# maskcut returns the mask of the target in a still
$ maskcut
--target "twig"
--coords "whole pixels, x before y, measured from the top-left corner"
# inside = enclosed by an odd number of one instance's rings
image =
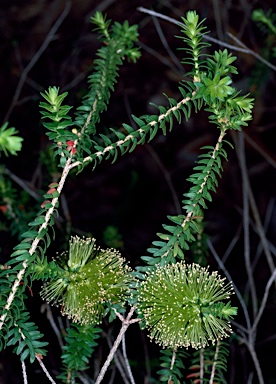
[[[27,374],[26,371],[26,367],[24,359],[22,362],[21,360],[22,372],[23,376],[23,380],[24,384],[28,384]]]
[[[170,59],[169,61],[165,56],[162,55],[152,48],[141,42],[137,42],[138,46],[140,47],[154,57],[156,57],[160,62],[169,67],[172,71],[176,71],[175,67],[172,63]],[[178,73],[182,76],[184,70],[183,67],[181,72],[178,71]]]
[[[212,0],[214,12],[215,20],[216,24],[216,28],[217,34],[220,40],[224,39],[223,38],[222,20],[221,9],[219,2],[219,0]]]
[[[150,154],[160,169],[167,183],[171,193],[177,214],[181,214],[182,211],[180,203],[175,189],[170,175],[160,158],[154,149],[150,144],[148,144],[143,147],[150,153]],[[130,123],[134,129],[133,119],[132,121],[131,117],[132,113],[130,106],[129,101],[127,97],[125,97],[124,100],[125,105],[126,109],[129,119]]]
[[[265,238],[266,245],[268,248],[269,253],[270,251],[269,243],[266,236],[266,233],[268,229],[269,223],[270,223],[274,208],[275,200],[274,196],[273,198],[271,198],[267,206],[266,212],[263,225],[263,230]],[[252,265],[253,271],[259,259],[264,248],[263,249],[262,241],[259,241],[259,243],[256,252],[255,257],[253,261]]]
[[[272,64],[254,51],[249,48],[236,37],[229,32],[227,32],[227,35],[233,39],[236,43],[243,47],[243,52],[251,55],[255,57],[260,61],[275,71],[276,71],[276,66]],[[235,49],[238,50],[238,48]]]
[[[257,150],[260,155],[264,157],[266,161],[276,169],[276,161],[266,152],[247,134],[244,131],[244,136],[246,141],[256,150]]]
[[[168,53],[173,62],[176,66],[177,67],[177,71],[180,71],[180,73],[184,73],[184,69],[180,61],[171,49],[165,37],[159,22],[157,18],[155,17],[153,17],[153,21],[158,34],[161,41],[164,47]]]
[[[242,48],[232,45],[206,35],[201,36],[206,40],[220,45],[230,49],[252,55],[265,64],[270,68],[275,71],[276,71],[276,66],[272,64],[268,61],[263,58],[258,54],[243,44],[243,46],[246,48]],[[143,7],[138,7],[137,9],[141,12],[143,12],[151,15],[168,21],[171,23],[178,25],[179,26],[184,27],[186,26],[182,23],[172,18],[151,10],[147,9]],[[241,46],[241,42],[236,38],[228,32],[227,34],[232,38]]]
[[[241,231],[242,226],[240,224],[236,232],[236,233],[232,239],[225,252],[221,259],[222,263],[225,264],[227,260],[233,249],[240,237]]]
[[[86,378],[85,374],[84,374],[80,372],[78,372],[78,377],[83,384],[90,384],[91,382],[90,380]]]
[[[240,292],[236,286],[233,282],[230,274],[223,263],[221,261],[210,240],[207,240],[207,243],[210,250],[215,259],[219,266],[219,267],[224,273],[228,280],[232,282],[234,290],[240,303],[242,307],[248,329],[252,328],[251,327],[251,323],[248,311],[246,305],[242,296]]]
[[[122,326],[120,331],[108,356],[106,361],[103,366],[99,374],[95,383],[96,384],[100,384],[107,370],[107,369],[111,362],[117,349],[118,349],[120,343],[129,325],[139,321],[139,319],[134,319],[130,320],[135,310],[135,306],[133,306],[130,310],[125,320],[114,308],[116,314],[120,319],[122,322]]]
[[[209,384],[213,384],[213,383],[215,376],[216,367],[218,358],[219,346],[220,346],[220,342],[218,339],[217,343],[214,357],[212,367],[210,378]]]
[[[28,267],[28,261],[27,259],[22,262],[22,267],[17,274],[6,302],[6,304],[4,307],[4,311],[0,319],[0,329],[2,329],[9,310],[15,297],[17,291]],[[45,216],[45,220],[43,224],[39,228],[37,237],[33,241],[30,249],[28,254],[33,255],[41,239],[39,235],[48,225],[59,199],[60,198],[56,197],[51,200],[52,207],[48,209],[48,210]],[[69,157],[66,163],[58,185],[57,190],[60,194],[62,190],[67,177],[70,171],[70,165],[72,161],[72,157]]]
[[[8,169],[7,170],[6,166],[4,172],[15,182],[24,190],[31,196],[36,200],[37,200],[41,197],[34,191],[29,187],[28,183],[23,180],[14,174]]]
[[[275,257],[276,255],[276,248],[273,243],[266,238],[266,241],[268,245],[270,251]],[[257,227],[252,219],[250,217],[250,224],[256,234],[258,234],[258,230]],[[236,205],[236,209],[241,216],[243,212],[241,208],[237,206]],[[253,262],[252,267],[253,269],[254,264]]]
[[[201,348],[200,351],[200,384],[203,384],[204,372],[204,348]]]
[[[50,324],[52,327],[57,338],[61,349],[62,349],[63,345],[64,345],[60,331],[58,327],[55,322],[54,318],[53,317],[51,308],[49,304],[43,304],[41,307],[41,312],[45,312],[43,311],[46,310],[46,314],[48,321],[49,319]]]
[[[246,162],[244,150],[244,140],[242,132],[238,132],[238,140],[237,153],[240,164],[241,173],[242,177],[242,185],[243,207],[243,218],[244,240],[244,253],[245,265],[247,273],[250,290],[251,293],[252,305],[254,317],[256,316],[258,306],[257,301],[256,287],[251,266],[250,253],[249,225],[249,179],[247,173]]]
[[[71,0],[67,0],[63,11],[48,33],[43,43],[38,50],[29,63],[24,69],[21,75],[10,106],[4,118],[4,121],[7,121],[9,117],[19,98],[21,91],[26,80],[28,74],[33,67],[46,49],[51,41],[52,41],[53,37],[60,26],[68,14],[70,10],[71,6]]]
[[[130,367],[129,362],[126,351],[125,335],[124,333],[122,340],[122,349],[123,353],[124,361],[131,384],[135,384],[135,383],[132,372]]]
[[[41,359],[38,355],[36,355],[36,359],[37,359],[42,369],[51,383],[53,384],[57,384],[56,383],[52,378],[50,374],[43,363]]]
[[[180,202],[179,201],[177,194],[172,181],[170,174],[166,168],[158,155],[152,146],[148,144],[149,145],[145,145],[145,148],[150,154],[162,172],[170,191],[172,196],[175,208],[177,214],[181,214],[182,211]]]
[[[256,370],[258,378],[258,383],[261,384],[265,384],[262,372],[260,365],[259,360],[256,353],[254,346],[250,341],[244,340],[246,341],[244,341],[247,346],[248,349],[250,353]]]
[[[121,354],[120,350],[118,349],[114,355],[114,362],[116,367],[119,371],[124,384],[130,384],[130,383],[125,372],[125,371],[124,367],[125,363],[123,356]],[[106,335],[106,339],[110,350],[112,349],[112,345],[111,338],[108,333]]]
[[[259,213],[252,190],[249,183],[248,184],[248,192],[249,196],[250,204],[252,210],[256,225],[257,231],[259,235],[263,248],[270,270],[271,274],[275,270],[275,266],[273,260],[268,244],[263,227],[261,221]]]
[[[275,269],[271,276],[266,285],[265,292],[257,315],[251,328],[251,332],[254,332],[256,329],[262,315],[267,301],[270,288],[276,278],[276,269]]]
[[[170,370],[172,370],[174,366],[176,358],[176,351],[174,348],[172,355],[171,363],[170,366]],[[168,382],[168,384],[172,382],[172,376],[170,376]]]
[[[147,343],[145,339],[145,335],[144,332],[140,332],[140,334],[144,350],[145,367],[146,371],[146,376],[144,380],[144,384],[148,384],[150,383],[150,379],[152,375],[151,374],[151,367],[149,353]]]

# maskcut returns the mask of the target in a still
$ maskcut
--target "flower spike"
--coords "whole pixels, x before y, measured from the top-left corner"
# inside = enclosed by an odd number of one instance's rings
[[[95,239],[90,238],[82,239],[76,236],[71,238],[68,259],[66,262],[66,254],[63,254],[61,264],[55,278],[46,284],[41,292],[42,298],[49,302],[62,306],[62,313],[66,315],[75,322],[82,324],[96,324],[100,323],[105,312],[106,305],[118,303],[123,304],[129,289],[128,286],[133,279],[130,274],[130,269],[125,263],[119,252],[114,249],[109,249],[103,250],[95,246]]]
[[[203,348],[211,342],[213,344],[218,340],[229,336],[232,330],[228,319],[237,313],[236,308],[230,306],[230,304],[224,304],[222,300],[228,299],[233,292],[231,283],[225,284],[225,279],[222,278],[215,272],[210,273],[207,268],[202,267],[197,264],[186,265],[183,261],[175,264],[158,267],[154,270],[148,273],[146,278],[138,288],[138,302],[137,306],[138,312],[143,318],[146,326],[150,332],[150,337],[163,347],[175,349],[181,347]]]

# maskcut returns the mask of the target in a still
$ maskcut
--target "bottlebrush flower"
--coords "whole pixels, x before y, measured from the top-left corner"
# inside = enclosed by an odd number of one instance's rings
[[[231,329],[229,318],[236,314],[237,310],[228,303],[224,304],[221,300],[228,299],[233,292],[231,283],[225,284],[225,279],[220,277],[217,272],[210,273],[207,268],[202,267],[196,264],[186,265],[183,261],[175,264],[158,267],[148,273],[146,279],[140,283],[137,289],[137,308],[138,312],[144,321],[145,327],[149,329],[150,333],[150,337],[163,347],[174,349],[180,347],[184,347],[203,348],[211,342],[213,344],[218,340],[229,336]]]
[[[125,260],[121,257],[120,253],[114,249],[108,249],[104,250],[95,246],[95,239],[87,238],[82,239],[76,236],[70,239],[69,255],[62,253],[60,264],[57,268],[56,278],[47,283],[43,288],[41,292],[42,298],[49,302],[57,305],[61,305],[63,314],[65,314],[75,322],[82,324],[96,324],[100,323],[104,314],[106,303],[124,303],[128,290],[129,283],[134,281],[130,273],[131,269],[125,264]]]

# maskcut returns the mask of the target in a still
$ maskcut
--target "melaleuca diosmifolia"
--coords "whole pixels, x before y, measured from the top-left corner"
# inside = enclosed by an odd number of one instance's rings
[[[236,69],[232,64],[235,59],[226,50],[217,52],[212,56],[208,56],[204,64],[200,63],[198,59],[200,48],[196,50],[196,44],[201,42],[202,34],[195,37],[196,33],[192,23],[197,23],[198,17],[193,13],[189,13],[183,31],[186,36],[185,41],[192,40],[190,52],[196,51],[196,55],[189,60],[194,62],[194,70],[190,73],[193,77],[193,83],[189,83],[189,88],[195,87],[192,94],[193,99],[201,99],[204,109],[210,113],[209,118],[219,129],[219,136],[216,145],[201,148],[208,151],[200,156],[193,173],[188,179],[192,184],[189,192],[184,194],[183,207],[186,214],[168,217],[173,224],[163,226],[167,233],[157,233],[160,240],[153,242],[153,246],[148,251],[153,255],[141,257],[149,266],[137,268],[138,274],[142,281],[138,288],[137,301],[137,310],[143,320],[141,324],[149,330],[150,336],[163,347],[172,348],[186,347],[203,348],[229,335],[231,331],[229,320],[236,312],[236,308],[232,308],[229,302],[224,302],[229,296],[231,288],[224,284],[217,275],[209,274],[205,269],[195,265],[186,267],[182,262],[175,262],[179,259],[184,259],[184,251],[190,249],[190,244],[196,241],[196,234],[200,234],[201,230],[197,224],[197,219],[201,217],[202,209],[207,209],[207,202],[212,200],[211,192],[215,192],[218,185],[218,177],[221,177],[223,160],[227,159],[227,154],[223,144],[228,143],[225,139],[227,131],[231,129],[239,129],[251,119],[252,100],[246,96],[240,96],[238,91],[231,85],[232,81],[229,75],[237,73]]]
[[[28,323],[24,327],[24,321],[28,316],[23,314],[25,310],[24,297],[24,292],[29,284],[35,270],[33,266],[41,267],[41,263],[47,263],[45,252],[51,242],[53,235],[49,230],[54,225],[54,215],[57,211],[59,203],[59,197],[71,168],[72,162],[77,158],[83,160],[81,156],[83,150],[89,151],[88,135],[95,133],[92,125],[98,121],[97,115],[105,109],[116,79],[118,66],[122,64],[124,56],[134,61],[140,56],[139,51],[132,46],[137,38],[137,26],[129,26],[128,21],[121,25],[116,22],[108,32],[109,24],[101,14],[97,13],[92,20],[104,34],[108,34],[104,39],[109,41],[106,49],[99,50],[94,73],[89,79],[91,86],[83,105],[77,113],[76,122],[69,113],[73,107],[63,104],[67,93],[60,94],[58,87],[51,87],[45,92],[41,94],[45,101],[40,103],[42,118],[54,151],[54,155],[58,156],[60,165],[63,169],[60,180],[50,184],[47,192],[43,196],[45,200],[41,203],[41,209],[34,220],[29,223],[29,230],[22,234],[23,240],[15,247],[10,260],[0,271],[1,287],[1,295],[0,300],[2,311],[0,319],[0,326],[2,347],[8,343],[12,345],[19,343],[21,347],[15,350],[24,360],[29,354],[32,362],[37,354],[42,355],[47,352],[42,347],[46,344],[38,340],[43,336],[35,330],[33,323]],[[15,333],[14,329],[19,329],[20,338]],[[89,108],[91,113],[87,113],[88,103],[92,103]],[[40,276],[41,280],[48,276],[44,269],[45,276]],[[98,94],[99,89],[103,90],[103,95]],[[29,352],[24,350],[25,346],[29,346]],[[118,48],[114,52],[114,46]]]
[[[134,44],[138,38],[137,25],[130,26],[127,20],[122,24],[115,22],[110,28],[110,23],[100,12],[96,12],[96,14],[91,18],[91,22],[97,26],[95,30],[99,31],[101,41],[105,44],[97,51],[97,59],[93,61],[94,69],[92,74],[88,77],[89,89],[88,93],[84,96],[81,106],[77,108],[76,118],[74,123],[81,131],[81,136],[79,146],[79,151],[82,150],[90,154],[91,152],[91,141],[90,136],[96,134],[96,125],[100,120],[100,115],[107,107],[111,93],[114,89],[114,85],[118,76],[118,68],[122,65],[125,58],[131,61],[136,62],[140,55],[139,49],[134,47]]]
[[[105,109],[122,54],[136,60],[138,51],[132,47],[137,31],[126,23],[121,26],[115,25],[110,31],[108,22],[98,15],[94,20],[102,32],[109,54],[106,50],[100,51],[95,70],[98,75],[90,77],[91,87],[74,121],[69,115],[71,107],[63,106],[64,94],[59,94],[58,88],[52,86],[43,96],[48,103],[42,104],[44,118],[51,121],[44,126],[50,130],[49,134],[63,170],[60,181],[50,185],[38,216],[30,225],[30,230],[23,235],[24,239],[15,249],[9,272],[1,274],[7,287],[7,279],[13,286],[10,294],[6,288],[1,289],[6,295],[2,301],[4,309],[0,322],[1,329],[6,321],[10,328],[15,326],[13,311],[17,310],[19,315],[23,305],[18,303],[18,294],[22,294],[28,282],[26,277],[30,273],[42,280],[49,279],[42,291],[42,296],[49,301],[60,305],[72,319],[86,325],[100,321],[108,309],[108,301],[113,302],[114,294],[118,303],[124,300],[128,284],[133,287],[133,280],[127,271],[121,275],[121,285],[116,282],[118,275],[114,274],[115,284],[108,273],[106,278],[109,283],[103,288],[102,303],[85,299],[88,287],[84,283],[77,291],[77,297],[73,293],[79,281],[78,273],[90,275],[92,264],[82,260],[75,270],[69,265],[70,257],[59,265],[48,263],[45,252],[51,241],[48,228],[53,225],[53,214],[57,208],[60,193],[71,169],[93,162],[93,168],[104,159],[116,160],[117,156],[134,150],[136,146],[152,140],[160,129],[164,134],[173,128],[175,118],[179,123],[183,117],[190,118],[193,106],[196,111],[202,107],[209,113],[211,122],[216,124],[219,133],[216,145],[203,148],[205,152],[201,155],[189,180],[193,185],[183,198],[183,214],[169,217],[170,225],[164,225],[165,233],[158,233],[159,240],[154,242],[149,251],[152,255],[141,258],[149,265],[137,268],[136,276],[143,281],[137,283],[137,292],[132,292],[131,302],[136,304],[141,321],[160,345],[173,349],[191,346],[199,349],[224,337],[228,337],[231,331],[229,320],[237,312],[227,301],[233,290],[230,284],[225,284],[224,279],[197,264],[187,265],[183,261],[176,263],[177,259],[184,260],[184,251],[189,249],[199,230],[196,221],[201,214],[201,210],[207,208],[207,202],[212,200],[211,193],[215,192],[222,169],[222,163],[227,156],[224,146],[226,132],[231,129],[239,129],[251,119],[252,99],[240,95],[231,85],[231,75],[237,72],[232,65],[234,58],[226,50],[215,52],[213,56],[203,56],[206,44],[202,42],[203,26],[195,12],[188,12],[183,26],[184,42],[189,47],[184,49],[188,57],[183,60],[192,65],[189,79],[180,84],[181,101],[169,98],[169,107],[158,106],[159,114],[133,117],[138,129],[123,123],[124,132],[111,129],[111,136],[102,135],[92,140],[88,137],[95,133],[95,124],[101,111]],[[117,49],[118,61],[106,62],[114,52],[109,40],[115,37],[122,39],[122,43]],[[100,85],[103,85],[103,103],[99,95]],[[89,156],[83,159],[82,152],[88,152]],[[118,137],[117,141],[112,141],[112,135]],[[123,40],[128,36],[130,43]],[[107,73],[101,59],[105,62]],[[64,278],[62,270],[68,278]]]
[[[155,241],[149,251],[153,256],[145,256],[141,258],[149,265],[170,263],[176,258],[182,259],[184,255],[183,251],[189,249],[189,243],[194,240],[193,231],[199,232],[195,220],[200,214],[200,209],[207,209],[206,201],[212,200],[210,192],[215,192],[222,169],[222,161],[228,157],[223,145],[228,143],[225,139],[227,131],[231,129],[238,129],[247,125],[247,121],[251,119],[252,99],[245,96],[240,96],[238,91],[231,84],[231,73],[237,73],[236,69],[232,64],[235,58],[225,50],[217,52],[203,61],[202,49],[208,45],[202,42],[202,35],[205,29],[198,21],[198,16],[193,12],[188,12],[187,19],[183,19],[185,27],[183,28],[184,40],[190,47],[184,51],[191,57],[183,59],[185,63],[193,64],[193,69],[189,74],[193,80],[182,82],[180,89],[183,99],[179,102],[169,97],[170,108],[158,107],[160,115],[146,115],[139,117],[132,116],[139,129],[133,128],[127,124],[123,124],[126,133],[110,130],[120,139],[113,143],[107,136],[101,135],[103,144],[95,143],[96,152],[85,158],[84,162],[93,162],[94,167],[104,159],[111,159],[114,163],[118,155],[133,151],[137,145],[151,141],[157,133],[160,127],[164,135],[168,124],[171,131],[174,117],[180,122],[183,113],[186,119],[190,117],[192,105],[198,110],[204,103],[204,109],[210,113],[209,118],[211,122],[216,124],[220,131],[217,143],[214,147],[203,147],[209,151],[200,155],[200,159],[194,169],[196,171],[189,179],[193,185],[188,193],[184,193],[183,207],[187,213],[169,218],[174,224],[164,226],[166,234],[161,233],[157,234],[161,240]],[[146,270],[141,266],[140,271]]]

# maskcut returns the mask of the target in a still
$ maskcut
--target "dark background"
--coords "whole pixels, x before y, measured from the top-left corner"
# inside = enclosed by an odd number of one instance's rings
[[[11,172],[18,177],[40,197],[59,169],[51,166],[52,159],[44,129],[40,120],[38,104],[41,99],[40,92],[54,85],[68,92],[67,104],[78,107],[86,88],[86,77],[93,66],[96,50],[101,46],[88,20],[98,8],[106,13],[112,20],[121,22],[127,19],[130,24],[139,24],[140,42],[142,55],[137,64],[127,63],[120,69],[120,76],[108,109],[103,116],[97,132],[107,132],[107,127],[121,127],[122,123],[131,123],[130,114],[157,113],[148,103],[167,104],[163,94],[179,99],[178,83],[187,69],[179,64],[185,52],[178,50],[184,44],[174,36],[181,34],[178,27],[164,20],[154,23],[151,17],[137,10],[138,5],[150,8],[178,20],[189,10],[196,10],[201,19],[206,18],[205,24],[213,37],[235,45],[225,32],[230,32],[255,52],[276,64],[265,45],[275,43],[275,35],[270,41],[251,19],[252,10],[260,8],[266,11],[273,6],[274,1],[210,1],[91,1],[73,0],[67,16],[35,64],[34,59],[51,28],[64,10],[66,1],[2,1],[0,5],[0,121],[9,121],[24,139],[22,150],[17,157],[1,158]],[[168,223],[166,216],[179,213],[182,196],[189,188],[188,178],[202,146],[215,144],[218,134],[217,128],[209,124],[207,114],[201,111],[198,115],[193,114],[188,123],[184,121],[164,137],[160,134],[152,142],[119,159],[111,167],[108,161],[101,163],[93,173],[89,165],[79,176],[71,176],[66,182],[57,230],[57,239],[49,251],[53,254],[61,248],[65,248],[68,233],[95,236],[99,244],[106,244],[105,231],[108,226],[115,226],[121,235],[121,252],[134,268],[141,263],[139,258],[156,238],[155,233],[162,230],[162,223]],[[239,74],[234,77],[234,84],[245,93],[250,92],[255,98],[254,120],[244,129],[247,167],[253,191],[262,221],[268,216],[267,237],[274,245],[276,231],[275,184],[275,71],[260,63],[254,56],[234,51]],[[223,177],[206,214],[206,230],[218,254],[222,257],[234,237],[238,239],[226,265],[240,291],[244,292],[247,280],[243,257],[242,200],[241,175],[235,150],[229,150],[229,162],[225,162]],[[275,296],[273,287],[259,328],[256,349],[267,384],[276,383],[275,364]],[[230,350],[228,383],[246,383],[254,369],[251,359],[245,346],[234,341]],[[132,331],[127,342],[130,360],[140,364],[133,369],[138,383],[148,382],[144,356],[147,347],[156,355],[154,346],[147,343],[144,334]],[[47,327],[46,316],[39,314],[40,301],[36,294],[28,304],[52,344],[45,362],[52,373],[59,367],[55,337]],[[18,359],[7,350],[2,355],[0,384],[23,382]],[[260,301],[270,273],[262,252],[254,274]],[[17,236],[3,229],[1,236],[2,263],[6,260],[17,240]],[[29,382],[48,382],[36,364],[28,366]],[[23,83],[17,100],[13,100],[20,77],[29,64],[34,62]],[[252,259],[257,252],[259,239],[252,228],[251,243]],[[23,210],[35,213],[37,201],[27,197]],[[157,28],[161,28],[169,47],[179,61],[173,61],[163,43]],[[210,253],[208,262],[216,270],[217,264]],[[155,371],[154,354],[149,361]],[[97,362],[103,359],[98,351]],[[229,134],[228,140],[233,142],[234,138]],[[224,49],[214,44],[213,49]],[[236,321],[243,323],[242,315]],[[255,372],[252,381],[257,382]],[[21,189],[13,182],[14,188]]]

